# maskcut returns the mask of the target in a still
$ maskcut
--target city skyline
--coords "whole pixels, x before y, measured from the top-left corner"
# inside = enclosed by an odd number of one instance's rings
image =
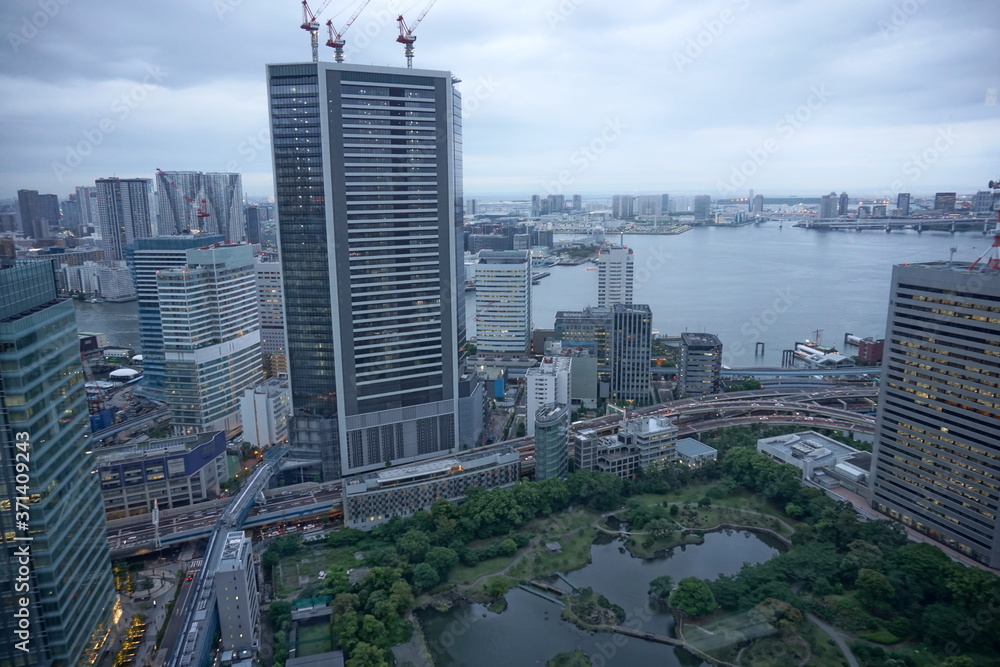
[[[1000,7],[857,1],[819,8],[805,1],[774,8],[737,0],[690,6],[639,1],[626,12],[583,0],[524,2],[438,3],[417,30],[415,67],[454,70],[466,103],[466,192],[470,197],[533,192],[612,194],[617,191],[744,195],[747,189],[801,196],[843,191],[894,196],[898,192],[973,191],[996,174],[999,78],[983,65],[995,57]],[[265,8],[231,0],[165,8],[155,15],[117,1],[97,8],[57,3],[48,10],[33,2],[9,3],[0,18],[11,54],[0,73],[10,103],[3,138],[7,157],[0,172],[0,197],[13,197],[20,187],[66,195],[74,187],[108,175],[152,177],[155,168],[241,172],[248,197],[269,195],[273,188],[265,95],[260,75],[266,62],[299,62],[309,58],[309,42],[294,1]],[[345,36],[347,63],[404,65],[402,47],[394,42],[397,12],[412,20],[422,2],[372,2]],[[319,17],[343,24],[356,3],[334,5]],[[127,21],[132,30],[107,32],[108,21]],[[253,57],[233,57],[253,43]],[[195,48],[175,49],[179,35]],[[321,46],[321,60],[332,60],[331,50]]]

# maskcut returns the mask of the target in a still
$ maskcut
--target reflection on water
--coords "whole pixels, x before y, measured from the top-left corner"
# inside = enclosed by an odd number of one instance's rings
[[[78,300],[74,300],[78,330],[83,332],[98,333],[105,333],[111,346],[131,348],[140,354],[138,318],[138,309],[136,301],[120,303],[94,303]]]
[[[443,613],[429,610],[418,613],[435,664],[441,666],[505,667],[509,665],[542,665],[558,653],[579,649],[590,656],[595,665],[661,665],[665,667],[686,667],[703,664],[699,659],[674,647],[606,633],[588,633],[560,619],[560,606],[522,590],[514,589],[507,594],[508,607],[502,614],[495,614],[478,604],[455,607]],[[621,539],[601,535],[591,549],[591,564],[568,574],[569,580],[578,587],[590,587],[626,610],[628,627],[668,636],[672,636],[673,620],[667,611],[652,603],[647,592],[651,579],[667,574],[676,581],[689,576],[711,579],[723,574],[734,574],[746,563],[764,562],[780,552],[779,545],[747,532],[729,531],[705,534],[705,544],[678,547],[666,558],[643,561],[623,552]]]

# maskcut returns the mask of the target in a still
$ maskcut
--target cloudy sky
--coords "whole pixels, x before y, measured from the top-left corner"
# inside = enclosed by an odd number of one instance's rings
[[[602,195],[615,192],[740,195],[750,188],[768,195],[818,195],[834,190],[860,194],[929,193],[938,190],[975,191],[1000,175],[1000,3],[990,0],[666,0],[438,0],[417,30],[415,66],[450,70],[463,81],[466,195],[479,197],[554,192]],[[13,197],[19,187],[64,194],[101,176],[152,177],[155,170],[241,171],[248,196],[272,193],[264,64],[309,60],[309,42],[297,0],[166,0],[159,2],[63,0],[4,0],[0,9],[3,39],[0,49],[0,198]],[[412,22],[427,0],[373,0],[346,34],[348,62],[405,66],[394,17],[402,11]],[[319,18],[343,24],[360,1],[333,0]],[[320,58],[332,60],[323,27]]]

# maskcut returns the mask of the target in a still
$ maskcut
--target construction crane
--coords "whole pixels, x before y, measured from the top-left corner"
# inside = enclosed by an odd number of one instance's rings
[[[402,15],[399,15],[397,19],[400,33],[396,40],[404,45],[404,54],[407,60],[407,67],[412,69],[412,64],[414,52],[413,47],[416,37],[413,32],[434,4],[436,0],[431,0],[417,17],[412,27],[408,27]]]
[[[327,21],[327,25],[329,33],[329,39],[325,45],[334,49],[334,57],[336,62],[341,63],[344,61],[344,57],[343,50],[346,43],[343,36],[360,14],[363,9],[369,4],[370,0],[363,0],[354,13],[347,22],[343,29],[339,32],[333,27],[332,20]]]
[[[307,0],[302,0],[302,23],[300,27],[304,30],[308,31],[310,35],[312,59],[313,62],[318,62],[318,33],[320,26],[317,18],[329,4],[331,0],[326,0],[314,14],[310,7]]]

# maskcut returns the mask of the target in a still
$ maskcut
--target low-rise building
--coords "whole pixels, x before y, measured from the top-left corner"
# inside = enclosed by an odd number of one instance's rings
[[[662,465],[679,460],[675,446],[678,428],[666,417],[644,417],[623,420],[616,435],[600,437],[595,431],[588,429],[577,434],[574,450],[574,458],[578,469],[583,469],[613,473],[623,478],[631,477],[637,469]]]
[[[807,431],[798,433],[757,440],[757,451],[783,463],[793,465],[802,470],[803,483],[824,488],[842,486],[861,495],[866,492],[867,480],[871,465],[871,453],[861,451],[813,431]]]
[[[409,466],[386,469],[345,479],[343,485],[344,524],[349,527],[368,530],[397,516],[409,516],[421,509],[427,510],[435,500],[462,502],[469,488],[476,486],[488,489],[511,486],[518,481],[520,474],[520,457],[517,451],[508,447],[501,447],[490,451],[462,454]]]
[[[97,451],[97,466],[107,521],[151,512],[155,499],[160,510],[187,506],[219,496],[221,483],[229,478],[226,456],[226,438],[224,432],[218,432],[153,441],[145,444],[103,448]]]
[[[682,438],[676,442],[675,448],[677,456],[677,462],[692,468],[696,468],[706,464],[717,460],[717,450],[693,438]]]

